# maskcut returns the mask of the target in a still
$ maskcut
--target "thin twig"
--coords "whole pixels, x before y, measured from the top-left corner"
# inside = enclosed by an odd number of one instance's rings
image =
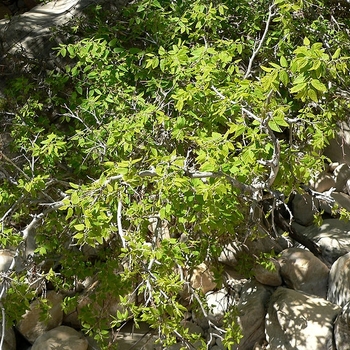
[[[268,32],[269,27],[271,20],[274,15],[274,14],[272,11],[275,5],[276,4],[272,4],[269,8],[268,20],[267,18],[265,29],[262,37],[257,48],[253,51],[251,58],[250,58],[247,70],[244,76],[244,80],[245,78],[246,80],[251,73],[252,65],[256,56],[260,50]]]
[[[121,219],[122,221],[122,202],[120,201],[118,201],[117,218],[118,231],[120,238],[121,239],[123,248],[126,248],[126,242],[124,236],[122,224]]]

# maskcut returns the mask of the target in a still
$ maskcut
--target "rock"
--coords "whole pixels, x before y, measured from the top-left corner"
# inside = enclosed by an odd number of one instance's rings
[[[31,303],[30,308],[25,314],[19,322],[17,326],[18,331],[29,341],[32,343],[40,336],[49,330],[61,325],[63,318],[63,312],[61,307],[61,303],[63,299],[62,295],[53,291],[48,291],[46,297],[49,305],[51,305],[49,312],[50,318],[46,321],[40,321],[41,310],[40,305],[41,301],[37,299]]]
[[[282,285],[282,279],[280,273],[280,267],[279,263],[275,259],[271,259],[271,262],[275,268],[271,269],[266,268],[259,264],[254,267],[253,270],[254,275],[257,281],[261,283],[262,284],[270,286],[277,286],[275,287]]]
[[[279,253],[283,250],[279,243],[275,240],[273,239],[264,232],[260,232],[260,234],[259,238],[253,240],[249,239],[247,239],[245,243],[247,251],[249,252],[249,254],[258,256],[262,253],[271,253],[271,251],[274,251],[275,253]]]
[[[315,191],[319,192],[323,192],[335,187],[335,181],[331,174],[326,172],[321,172],[323,173],[319,174],[315,180],[311,182],[311,186],[313,187]]]
[[[350,302],[348,302],[343,308],[341,312],[336,319],[334,326],[334,335],[336,347],[337,350],[347,350],[349,349],[350,339]]]
[[[209,349],[212,350],[225,350],[226,348],[222,346],[216,345],[213,346]]]
[[[267,287],[255,281],[252,281],[245,284],[241,293],[241,298],[237,305],[238,315],[238,320],[243,336],[237,348],[239,350],[253,349],[252,348],[256,342],[260,342],[265,339],[265,324],[266,306],[273,292],[273,288]]]
[[[335,350],[335,346],[333,338],[333,322],[335,318],[340,312],[340,308],[322,298],[305,294],[288,288],[279,287],[271,297],[266,318],[266,336],[269,344],[268,349],[273,350],[331,350]]]
[[[77,297],[77,307],[69,313],[64,315],[64,323],[72,327],[77,328],[81,328],[80,315],[85,309],[89,309],[89,311],[103,319],[107,322],[113,321],[113,316],[119,311],[123,313],[127,310],[125,306],[121,305],[119,296],[111,292],[107,293],[104,291],[99,290],[99,282],[96,277],[92,277],[83,282],[86,289]],[[131,302],[136,301],[136,293],[134,293],[127,298]],[[102,303],[96,302],[100,298],[104,302]]]
[[[41,4],[20,16],[15,16],[8,20],[6,19],[0,20],[0,33],[3,45],[1,46],[0,53],[4,54],[8,52],[14,54],[18,51],[25,53],[27,57],[47,59],[53,46],[58,46],[57,42],[49,40],[52,36],[51,28],[57,26],[63,25],[82,12],[82,9],[95,2],[91,0],[57,0],[47,3]]]
[[[331,195],[331,197],[335,200],[339,207],[345,208],[346,210],[350,211],[350,196],[347,194],[340,192],[333,192]]]
[[[281,266],[280,273],[286,285],[290,288],[319,296],[325,298],[327,294],[327,288],[329,272],[329,268],[321,261],[310,252],[300,248],[289,248],[281,252],[279,260],[280,266]]]
[[[201,289],[204,294],[215,289],[217,285],[215,281],[214,280],[214,275],[213,273],[205,263],[202,263],[195,268],[190,276],[190,282],[191,286],[195,289]]]
[[[16,350],[16,340],[15,333],[12,327],[7,327],[5,330],[5,336],[3,345],[1,349],[2,350]]]
[[[5,249],[1,249],[0,252],[0,271],[7,273],[12,264],[12,267],[15,267],[15,260],[14,262],[15,256],[15,252],[10,250]]]
[[[225,313],[228,311],[231,306],[235,305],[235,298],[229,292],[226,288],[214,292],[210,292],[206,294],[206,298],[207,304],[210,309],[208,313],[208,319],[218,326],[222,326]]]
[[[329,145],[324,149],[324,155],[326,156],[333,162],[345,163],[350,165],[350,125],[349,121],[344,121],[339,123],[339,129],[336,133],[336,137],[330,141]]]
[[[320,227],[313,225],[306,228],[302,226],[295,223],[292,224],[293,228],[298,232],[305,235],[319,245],[323,256],[326,261],[332,264],[341,256],[349,252],[350,252],[350,222],[346,222],[338,219],[325,219]]]
[[[295,221],[301,225],[308,226],[312,224],[314,220],[314,215],[318,212],[319,204],[318,200],[314,198],[308,194],[300,194],[296,193],[293,198],[291,202],[291,208],[293,215]]]
[[[204,332],[202,328],[196,323],[192,321],[187,321],[185,320],[181,322],[181,325],[188,329],[188,333],[191,334],[198,334],[202,336],[204,335]]]
[[[237,258],[238,254],[242,253],[242,247],[239,247],[236,243],[232,243],[223,247],[222,251],[218,259],[218,261],[224,264],[229,266],[234,267],[236,266],[238,262]]]
[[[130,350],[128,349],[157,350],[161,350],[163,349],[162,345],[155,342],[160,339],[152,332],[146,323],[138,322],[138,328],[136,328],[134,323],[130,322],[121,328],[118,332],[114,332],[112,340],[113,344],[112,348]]]
[[[341,257],[332,265],[329,277],[329,283],[327,296],[327,300],[333,303],[344,307],[346,303],[350,301],[350,253],[348,253]]]
[[[138,348],[140,347],[134,349],[136,350],[136,349],[149,350],[181,350],[185,347],[190,346],[187,348],[194,349],[202,349],[203,347],[203,343],[202,345],[201,341],[196,341],[195,343],[190,345],[188,344],[184,345],[183,343],[177,343],[168,347],[162,348],[161,347],[155,348],[157,347],[151,348],[150,347],[144,348],[146,347]],[[211,350],[214,348],[210,348]],[[130,348],[129,348],[126,349],[132,349]]]
[[[348,187],[347,185],[350,178],[350,169],[349,165],[343,163],[336,167],[333,173],[333,175],[335,179],[335,185],[336,191],[348,193]]]
[[[207,330],[206,335],[206,340],[207,348],[212,349],[218,347],[222,350],[225,350],[221,340],[224,336],[223,332],[219,329],[217,328],[211,327]]]
[[[32,347],[32,350],[46,350],[50,349],[61,350],[88,350],[88,343],[84,336],[79,332],[72,328],[65,326],[60,326],[53,329],[40,336],[35,342]]]

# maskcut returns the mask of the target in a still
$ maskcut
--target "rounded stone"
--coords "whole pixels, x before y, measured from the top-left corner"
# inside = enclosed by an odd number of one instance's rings
[[[82,333],[80,333],[74,329],[66,326],[60,326],[53,329],[40,336],[33,345],[31,350],[45,350],[49,349],[62,350],[88,350],[88,343]]]

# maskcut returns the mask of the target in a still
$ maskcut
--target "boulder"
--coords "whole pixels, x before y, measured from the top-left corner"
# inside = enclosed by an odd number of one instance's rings
[[[343,121],[338,124],[339,128],[336,133],[336,137],[330,141],[329,145],[324,149],[324,155],[330,159],[333,162],[345,163],[350,165],[350,125],[349,121]]]
[[[10,250],[5,249],[1,249],[0,252],[0,272],[2,272],[7,273],[11,266],[14,267],[15,267],[15,260],[14,262],[15,256],[15,252]]]
[[[350,300],[350,253],[348,253],[341,257],[332,265],[329,277],[329,283],[327,296],[327,300],[333,303],[341,306],[345,306]]]
[[[221,263],[232,267],[236,267],[240,264],[241,256],[246,254],[259,256],[262,253],[269,253],[273,250],[276,254],[283,250],[281,244],[289,244],[286,240],[282,238],[278,241],[273,239],[264,232],[262,232],[258,239],[250,239],[248,238],[245,242],[244,246],[240,243],[235,242],[228,244],[224,246],[218,260]]]
[[[350,222],[346,222],[338,219],[325,219],[320,227],[313,225],[306,228],[296,223],[292,224],[293,228],[299,233],[305,235],[316,243],[317,243],[321,250],[324,258],[330,265],[334,263],[339,257],[349,252],[350,252]]]
[[[310,252],[300,248],[288,248],[281,253],[278,260],[281,267],[280,272],[285,284],[290,288],[311,294],[326,298],[329,272],[329,268],[321,261]]]
[[[117,331],[119,332],[111,331],[111,342],[114,344],[110,347],[113,349],[123,349],[127,350],[131,349],[154,350],[162,350],[163,348],[162,344],[156,343],[159,338],[149,327],[146,323],[142,322],[138,322],[138,326],[137,328],[133,322],[129,322]],[[174,348],[176,349],[176,345]]]
[[[208,316],[209,320],[213,322],[216,326],[222,326],[224,318],[225,313],[229,310],[229,308],[235,305],[235,299],[226,288],[214,292],[210,292],[206,294],[206,298],[207,304],[209,308]]]
[[[322,298],[310,295],[287,288],[279,287],[271,297],[266,318],[266,336],[269,344],[268,349],[273,350],[335,350],[335,346],[333,338],[333,321],[340,312],[340,307],[327,301]]]
[[[62,295],[53,291],[48,291],[46,297],[48,303],[51,307],[49,311],[49,317],[46,321],[42,321],[40,316],[42,311],[40,307],[41,301],[38,299],[32,302],[29,309],[22,318],[19,322],[17,326],[18,331],[29,341],[32,343],[40,336],[49,330],[55,328],[61,324],[63,319],[63,312],[61,307],[61,303],[63,299]]]
[[[17,349],[16,344],[16,340],[15,333],[12,327],[7,327],[5,330],[5,335],[3,344],[1,350],[15,350]]]
[[[336,191],[348,193],[349,182],[348,184],[348,182],[350,178],[350,168],[348,164],[343,163],[343,164],[338,165],[334,170],[333,174],[335,181],[335,185]]]
[[[341,312],[337,317],[334,326],[334,335],[336,347],[337,350],[347,350],[349,349],[350,339],[350,302],[348,302],[343,308]]]
[[[335,200],[339,207],[345,208],[346,210],[350,211],[350,197],[348,194],[341,192],[333,192],[331,195],[331,197]]]
[[[255,281],[252,281],[245,284],[242,290],[240,299],[237,306],[238,316],[238,320],[242,333],[243,337],[235,350],[247,350],[252,348],[256,342],[262,342],[265,338],[265,324],[266,306],[273,292],[273,288],[267,287]]]
[[[7,54],[5,53],[15,54],[19,51],[23,53],[28,57],[46,59],[50,56],[50,50],[59,44],[49,39],[52,38],[51,28],[65,24],[75,16],[81,14],[83,9],[95,2],[92,0],[57,0],[50,2],[45,2],[33,8],[20,16],[14,16],[10,19],[4,19],[0,20],[0,33],[2,40],[2,44],[0,50],[0,54]]]
[[[46,350],[50,349],[61,350],[88,350],[88,343],[84,336],[79,332],[72,328],[65,326],[60,326],[53,329],[40,336],[35,342],[30,350]]]
[[[218,259],[218,261],[222,263],[223,264],[233,267],[234,267],[238,264],[237,256],[242,253],[242,246],[240,246],[234,242],[232,243],[227,245],[223,247],[222,251]]]
[[[335,181],[332,175],[333,174],[331,174],[327,172],[323,172],[317,176],[315,180],[312,181],[310,185],[314,188],[314,190],[318,192],[322,192],[327,191],[332,188],[335,187]]]
[[[319,201],[308,194],[300,194],[296,193],[291,201],[291,208],[293,215],[295,221],[299,224],[305,226],[313,225],[312,224],[314,220],[314,216],[319,210]]]
[[[205,263],[202,263],[195,268],[189,278],[190,283],[193,289],[200,289],[204,294],[215,289],[217,286],[216,282],[214,280],[214,275],[213,273]]]
[[[253,273],[256,279],[256,280],[262,284],[270,286],[274,286],[276,287],[282,285],[282,279],[280,273],[280,267],[279,263],[275,259],[271,259],[271,263],[273,264],[273,269],[270,269],[263,266],[259,264],[254,267],[253,269]]]

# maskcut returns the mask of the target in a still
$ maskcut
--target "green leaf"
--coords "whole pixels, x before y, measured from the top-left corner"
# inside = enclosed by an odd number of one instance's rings
[[[339,58],[339,56],[340,58],[341,48],[339,47],[332,56],[333,61],[334,60]]]
[[[309,89],[308,91],[308,95],[311,100],[315,102],[318,102],[319,98],[318,100],[317,92],[313,89]]]
[[[287,72],[283,70],[282,69],[279,73],[279,79],[281,83],[285,86],[287,86],[289,82],[289,77]]]
[[[302,84],[298,84],[292,87],[290,91],[292,93],[296,93],[300,91],[305,89],[307,87],[307,83],[300,83]]]
[[[269,67],[261,66],[261,69],[267,72],[268,73],[272,72],[274,69]]]
[[[83,237],[84,239],[84,234],[82,233],[78,233],[76,234],[72,237],[78,240],[82,239]]]
[[[282,132],[282,130],[278,124],[273,120],[270,120],[268,123],[268,124],[271,129],[272,130],[276,132]]]
[[[83,224],[76,224],[75,226],[74,224],[74,229],[78,231],[83,231],[85,229],[85,225]]]
[[[283,56],[281,56],[280,59],[280,63],[281,67],[286,68],[288,67],[288,63],[285,57]]]
[[[73,192],[71,196],[71,202],[73,205],[77,205],[80,201],[80,199],[77,193],[78,192]]]
[[[309,46],[310,45],[310,41],[306,36],[303,41],[304,46]]]
[[[327,90],[326,86],[318,80],[317,79],[313,79],[312,81],[311,79],[311,85],[317,90],[321,92],[326,92]]]
[[[73,209],[72,207],[68,207],[67,211],[66,220],[70,219],[73,215]]]

